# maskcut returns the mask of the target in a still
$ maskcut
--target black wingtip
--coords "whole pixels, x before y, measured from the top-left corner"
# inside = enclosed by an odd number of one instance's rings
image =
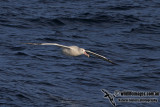
[[[114,64],[115,65],[119,65],[116,63],[111,61],[110,63]]]
[[[103,59],[115,65],[119,65],[117,63],[113,62],[112,61],[108,59]]]

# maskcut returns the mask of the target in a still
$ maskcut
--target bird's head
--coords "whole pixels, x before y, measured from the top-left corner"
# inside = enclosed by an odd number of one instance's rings
[[[85,49],[81,48],[80,47],[80,52],[88,57],[89,57],[89,54],[86,53]]]

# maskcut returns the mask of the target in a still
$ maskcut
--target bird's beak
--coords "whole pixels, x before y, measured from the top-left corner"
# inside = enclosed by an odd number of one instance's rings
[[[85,51],[84,54],[85,55],[88,57],[89,57],[89,53],[88,55]]]

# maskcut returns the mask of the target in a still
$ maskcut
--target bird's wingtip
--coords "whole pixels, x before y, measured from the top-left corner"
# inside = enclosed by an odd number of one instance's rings
[[[22,43],[24,44],[35,45],[41,44],[39,43]]]
[[[110,61],[110,63],[114,64],[115,65],[119,65],[117,63]]]
[[[33,44],[31,43],[21,43],[24,44]]]

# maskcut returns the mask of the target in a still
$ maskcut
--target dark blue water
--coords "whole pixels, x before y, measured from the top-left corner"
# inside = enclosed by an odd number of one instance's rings
[[[112,93],[116,90],[152,91],[160,91],[160,8],[160,0],[76,0],[1,0],[0,3],[0,107],[65,107],[112,107],[108,100],[103,98],[104,94],[99,90],[105,89]],[[70,57],[63,55],[58,47],[52,46],[36,46],[22,44],[29,42],[37,42],[35,43],[50,42],[66,45],[75,45],[95,52],[105,56],[115,62],[120,65],[114,65],[92,56],[88,59],[86,56]],[[144,107],[159,107],[160,103],[121,103],[117,102],[118,107]]]

